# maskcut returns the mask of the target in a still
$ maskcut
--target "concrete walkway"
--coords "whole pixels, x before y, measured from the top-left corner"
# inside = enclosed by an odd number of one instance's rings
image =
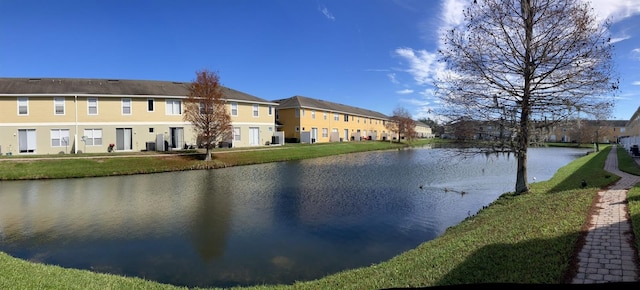
[[[617,147],[613,146],[605,163],[605,170],[621,177],[621,179],[608,189],[598,193],[600,199],[596,205],[598,210],[590,219],[590,225],[585,244],[578,255],[579,261],[577,273],[571,284],[587,284],[617,282],[635,282],[640,281],[640,273],[635,260],[637,255],[632,246],[633,238],[626,200],[628,190],[640,181],[640,177],[623,172],[618,169]]]

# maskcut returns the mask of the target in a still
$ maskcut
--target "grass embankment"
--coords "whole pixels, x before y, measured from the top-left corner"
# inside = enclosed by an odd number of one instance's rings
[[[4,157],[0,158],[0,180],[64,178],[89,177],[135,174],[155,173],[162,172],[201,169],[211,169],[232,166],[281,161],[296,160],[357,152],[376,150],[394,149],[407,146],[418,146],[432,143],[443,142],[436,139],[422,139],[409,143],[394,143],[377,141],[365,142],[352,142],[313,144],[289,144],[282,146],[252,148],[214,149],[213,154],[213,161],[203,163],[204,153],[192,151],[157,154],[149,152],[116,152],[109,154],[48,155],[35,155]]]
[[[634,239],[636,250],[640,250],[640,185],[637,185],[630,189],[627,194],[628,208],[630,218],[635,238]],[[619,147],[617,152],[619,169],[622,171],[635,175],[640,175],[640,168],[637,163],[629,153],[623,148]]]
[[[532,184],[530,193],[521,195],[505,194],[475,215],[450,228],[441,236],[384,262],[370,266],[346,271],[312,281],[300,282],[290,285],[269,285],[249,287],[253,289],[372,289],[419,286],[454,285],[476,283],[528,283],[545,284],[562,283],[569,269],[572,255],[579,240],[594,198],[600,188],[617,181],[618,177],[603,170],[605,161],[611,147],[606,147],[597,154],[586,155],[561,168],[550,180]],[[171,289],[178,287],[116,276],[31,263],[0,254],[0,288],[60,288],[105,289],[162,288]],[[589,188],[580,188],[581,179],[589,180]]]

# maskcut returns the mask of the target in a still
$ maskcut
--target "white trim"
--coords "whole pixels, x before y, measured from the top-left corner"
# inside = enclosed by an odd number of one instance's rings
[[[126,116],[132,115],[132,106],[133,108],[132,99],[130,98],[121,98],[121,115]],[[125,100],[129,101],[128,102],[129,113],[125,113]]]
[[[56,116],[62,116],[66,115],[66,98],[62,97],[53,97],[53,115]],[[56,101],[60,100],[61,99],[62,101],[62,113],[60,114],[57,113],[56,106]]]
[[[186,126],[193,125],[189,122],[129,122],[123,121],[121,122],[77,122],[79,123],[71,122],[58,122],[36,123],[0,123],[0,128],[5,127],[37,127],[60,126],[73,126],[77,124],[79,126],[121,126],[134,125],[138,126],[143,125],[147,126],[150,125],[181,125]]]

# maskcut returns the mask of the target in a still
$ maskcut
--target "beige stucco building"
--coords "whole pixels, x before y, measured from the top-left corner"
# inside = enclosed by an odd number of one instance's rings
[[[49,154],[85,152],[90,153],[107,152],[110,145],[117,151],[166,150],[178,149],[196,144],[196,137],[191,124],[183,120],[183,100],[187,98],[189,82],[181,82],[137,80],[85,79],[52,78],[0,78],[0,154]],[[222,88],[234,129],[233,139],[228,142],[235,147],[260,146],[270,142],[275,131],[275,103],[229,88]]]

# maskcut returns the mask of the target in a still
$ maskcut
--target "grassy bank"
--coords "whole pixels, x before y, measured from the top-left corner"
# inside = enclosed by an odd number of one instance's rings
[[[201,169],[211,169],[232,166],[303,159],[366,151],[394,149],[409,146],[419,146],[433,143],[444,142],[437,139],[422,139],[409,143],[371,142],[353,142],[314,144],[288,144],[284,146],[279,146],[252,148],[216,149],[213,153],[213,161],[204,163],[204,153],[195,151],[175,152],[159,154],[152,152],[129,152],[105,154],[48,155],[35,155],[4,157],[0,158],[0,180],[63,178],[90,177],[149,173]]]
[[[533,184],[529,194],[519,195],[505,194],[489,206],[455,226],[450,228],[441,236],[384,262],[370,266],[346,271],[312,281],[300,282],[293,285],[270,285],[249,287],[253,289],[374,289],[398,287],[446,285],[501,282],[510,283],[538,283],[543,284],[562,283],[570,267],[572,255],[582,233],[593,199],[600,188],[620,179],[603,170],[605,160],[611,148],[607,147],[597,154],[586,155],[561,168],[550,180]],[[176,287],[143,280],[69,269],[32,263],[0,254],[0,288],[108,289],[152,289],[157,288],[172,289]],[[587,178],[590,187],[582,189],[579,182]]]
[[[630,218],[635,238],[634,240],[636,249],[640,249],[640,185],[637,185],[627,192],[628,209]],[[618,160],[619,168],[621,171],[636,175],[640,175],[640,167],[638,167],[636,162],[630,154],[623,148],[619,147],[617,152],[618,154]]]

